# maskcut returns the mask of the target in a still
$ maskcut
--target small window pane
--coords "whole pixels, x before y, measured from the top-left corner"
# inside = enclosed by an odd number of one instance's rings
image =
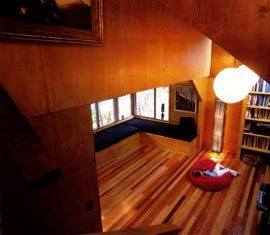
[[[115,121],[114,114],[114,110],[113,99],[108,100],[102,101],[98,103],[99,107],[99,121],[100,127],[102,127],[110,124],[114,122]]]
[[[96,107],[94,102],[92,105],[91,103],[91,109],[92,121],[92,125],[93,129],[97,129],[98,125],[97,127],[96,112]]]
[[[169,111],[169,87],[158,87],[160,88],[156,88],[156,119],[159,119],[168,121]]]
[[[146,90],[141,92],[137,92],[136,95],[136,114],[141,116],[154,118],[154,89],[149,89],[151,90]]]
[[[122,120],[126,118],[131,116],[131,99],[130,95],[126,95],[126,96],[119,97],[118,100],[119,116],[119,120]]]

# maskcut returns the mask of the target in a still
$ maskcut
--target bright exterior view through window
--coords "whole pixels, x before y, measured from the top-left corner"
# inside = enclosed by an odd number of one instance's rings
[[[118,100],[118,105],[119,113],[118,111],[119,115],[118,116],[119,120],[122,120],[131,116],[131,97],[130,95],[126,95],[126,96],[119,97]]]
[[[99,126],[102,127],[110,124],[114,122],[115,121],[115,117],[114,106],[113,99],[108,100],[102,101],[98,103],[98,110],[99,122]]]
[[[169,87],[160,87],[155,89],[156,93],[156,119],[160,119],[168,121],[169,119]]]
[[[160,88],[156,88],[143,91],[139,92],[136,93],[136,115],[146,117],[169,121],[168,120],[169,112],[169,87],[158,87]]]
[[[136,113],[137,115],[147,117],[154,118],[154,89],[149,89],[151,90],[147,90],[139,92],[136,93]]]
[[[101,128],[125,119],[131,117],[133,112],[132,107],[132,101],[136,96],[136,108],[135,112],[137,116],[139,116],[156,119],[168,121],[169,117],[169,87],[159,87],[135,93],[137,95],[130,95],[130,94],[116,98],[106,100],[91,104],[92,126],[94,130]]]
[[[126,95],[124,96],[99,102],[91,104],[92,124],[92,126],[94,130],[111,124],[118,121],[125,119],[131,116],[131,95]]]

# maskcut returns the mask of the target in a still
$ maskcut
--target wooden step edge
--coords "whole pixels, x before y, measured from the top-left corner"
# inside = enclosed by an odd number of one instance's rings
[[[132,229],[121,230],[117,231],[113,231],[96,233],[83,234],[86,235],[129,235],[131,234],[136,235],[140,234],[147,235],[175,235],[179,234],[180,230],[180,228],[175,225],[171,224],[159,224],[161,225],[156,225],[140,227]]]

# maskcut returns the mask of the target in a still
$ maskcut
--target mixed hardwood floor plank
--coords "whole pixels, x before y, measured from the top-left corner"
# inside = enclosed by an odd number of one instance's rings
[[[142,226],[155,225],[166,223],[170,223],[180,227],[183,234],[253,234],[259,231],[260,214],[256,209],[256,200],[259,187],[261,181],[269,182],[270,178],[270,170],[269,166],[262,166],[258,168],[247,165],[239,159],[236,159],[233,153],[225,152],[225,156],[221,163],[226,166],[241,172],[241,176],[235,178],[229,187],[219,192],[207,192],[191,184],[188,178],[188,171],[195,161],[202,158],[210,158],[208,149],[204,149],[191,156],[160,149],[154,146],[143,145],[139,146],[133,146],[130,150],[113,160],[97,167],[98,173],[100,196],[102,212],[103,231],[122,230],[128,228],[134,228]]]

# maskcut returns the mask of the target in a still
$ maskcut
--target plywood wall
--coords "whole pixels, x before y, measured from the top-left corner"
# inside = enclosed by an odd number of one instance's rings
[[[1,42],[0,47],[1,54],[0,59],[1,66],[0,71],[0,80],[14,98],[16,102],[26,116],[31,117],[42,115],[46,113],[74,107],[99,100],[118,96],[153,87],[172,84],[186,80],[209,75],[210,61],[211,41],[175,16],[154,0],[144,1],[135,1],[113,0],[104,2],[104,45],[98,46],[85,46],[53,44],[10,42]]]
[[[269,81],[270,77],[270,48],[269,44],[270,36],[268,30],[270,26],[269,13],[269,2],[264,0],[248,0],[244,1],[240,0],[223,0],[219,1],[211,0],[197,0],[195,5],[193,25],[206,35],[207,35],[231,54],[240,61],[256,71],[261,76]]]
[[[269,2],[264,0],[218,0],[220,1],[212,0],[157,0],[160,2],[174,13],[178,15],[206,35],[223,48],[232,54],[237,59],[251,68],[266,80],[270,81],[270,36],[269,32],[270,24],[269,12],[270,12]]]
[[[212,136],[215,99],[216,98],[213,89],[213,84],[214,78],[217,74],[219,72],[223,69],[227,67],[231,67],[238,66],[238,63],[233,56],[232,56],[227,52],[216,44],[213,43],[212,51],[211,72],[211,77],[207,81],[207,92],[205,106],[204,126],[204,130],[203,145],[211,147]],[[236,152],[237,150],[238,132],[239,134],[240,126],[241,113],[242,101],[234,104],[227,104],[226,117],[224,132],[224,149],[229,151]]]
[[[234,104],[227,104],[226,116],[226,120],[224,130],[224,145],[223,149],[228,151],[235,152],[237,151],[237,144],[240,127],[241,113],[242,101],[241,101]],[[215,101],[215,96],[214,92],[212,88],[213,86],[213,82],[214,78],[209,78],[208,81],[207,97],[205,105],[206,106],[204,122],[204,131],[203,144],[206,146],[211,147],[213,124]]]
[[[205,122],[205,118],[207,114],[206,112],[207,104],[207,93],[208,77],[204,77],[206,78],[201,78],[193,79],[192,81],[198,93],[199,97],[200,98],[198,102],[197,121],[197,132],[199,136],[199,138],[198,147],[200,148],[204,146],[203,142],[204,142]]]
[[[90,111],[88,106],[82,106],[77,108],[61,111],[36,118],[30,120],[31,125],[33,126],[49,151],[58,163],[62,174],[59,180],[54,184],[41,191],[39,195],[42,202],[43,217],[48,231],[48,234],[58,230],[67,234],[85,233],[91,231],[101,231],[100,208],[99,201],[95,159],[93,158],[94,154],[93,145],[93,137],[90,125]],[[89,202],[93,208],[88,209]]]

